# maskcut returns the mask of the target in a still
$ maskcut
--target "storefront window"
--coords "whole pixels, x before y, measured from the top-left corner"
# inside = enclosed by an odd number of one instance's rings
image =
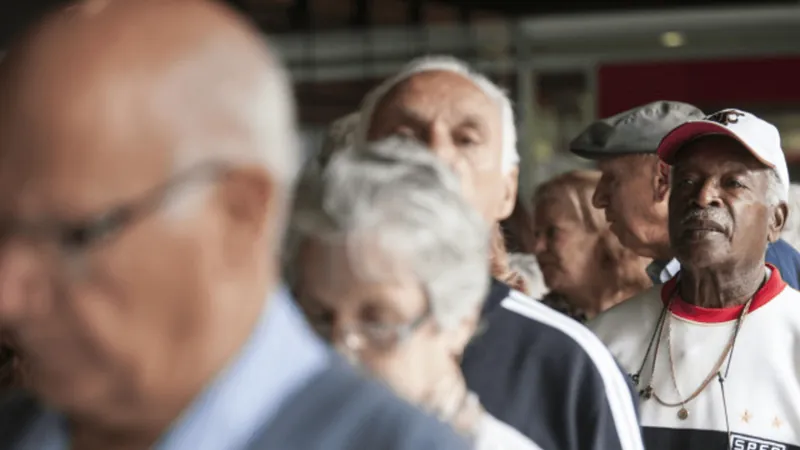
[[[584,71],[534,74],[534,88],[536,99],[531,112],[522,125],[520,132],[527,133],[527,146],[521,149],[522,163],[520,184],[521,196],[530,195],[537,185],[560,173],[574,169],[592,167],[591,162],[573,155],[569,150],[569,144],[594,118],[594,99],[590,81]]]

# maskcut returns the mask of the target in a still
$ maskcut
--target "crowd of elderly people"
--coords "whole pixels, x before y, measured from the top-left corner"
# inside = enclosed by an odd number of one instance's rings
[[[800,449],[800,370],[795,353],[800,339],[800,268],[789,175],[777,128],[748,112],[731,108],[709,115],[686,103],[659,101],[593,123],[570,144],[571,152],[597,162],[597,169],[562,173],[522,196],[517,192],[520,167],[512,103],[498,86],[456,58],[428,57],[415,60],[369,92],[358,110],[333,124],[324,147],[306,163],[301,162],[290,80],[271,47],[247,23],[220,4],[205,0],[170,1],[84,2],[49,15],[12,46],[0,66],[0,324],[5,392],[0,404],[0,449],[35,450],[477,449],[482,450],[749,450]]]

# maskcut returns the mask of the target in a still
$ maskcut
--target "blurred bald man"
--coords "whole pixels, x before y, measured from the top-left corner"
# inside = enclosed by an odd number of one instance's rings
[[[308,329],[278,284],[279,255],[288,196],[299,154],[290,87],[283,70],[264,47],[260,36],[224,7],[206,1],[89,1],[50,16],[10,50],[0,72],[0,233],[0,327],[7,329],[26,362],[35,399],[17,395],[0,407],[0,448],[7,449],[344,449],[457,449],[466,445],[445,427],[348,370]]]

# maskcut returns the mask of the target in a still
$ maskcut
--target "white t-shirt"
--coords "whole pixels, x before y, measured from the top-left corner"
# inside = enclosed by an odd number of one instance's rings
[[[679,407],[665,407],[654,398],[640,400],[640,413],[646,448],[653,450],[703,450],[724,449],[727,436],[726,414],[731,434],[731,448],[735,450],[779,450],[800,449],[800,293],[785,284],[776,269],[770,266],[768,280],[755,296],[734,345],[728,375],[723,384],[727,407],[723,403],[722,388],[716,376],[695,399],[684,405],[690,416],[684,420],[678,417]],[[653,371],[654,346],[645,362],[637,388],[645,389],[649,384],[663,401],[671,403],[685,399],[702,384],[723,353],[731,337],[742,306],[722,309],[700,308],[685,302],[676,295],[659,340],[655,367]],[[676,278],[661,286],[656,286],[600,315],[588,325],[608,347],[626,371],[631,374],[639,371],[665,305],[676,292]],[[678,394],[671,374],[667,335],[671,341]],[[727,358],[720,371],[725,373]]]

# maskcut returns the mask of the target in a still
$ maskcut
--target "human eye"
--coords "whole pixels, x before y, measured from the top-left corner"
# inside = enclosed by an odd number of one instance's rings
[[[393,130],[392,134],[399,137],[410,138],[416,138],[417,135],[413,128],[407,125],[399,125]]]
[[[675,187],[682,188],[686,188],[691,187],[695,185],[695,181],[692,177],[682,174],[676,174],[673,181]]]
[[[743,189],[747,188],[747,186],[744,181],[741,180],[735,177],[732,177],[725,180],[724,185],[729,188],[734,189]]]
[[[480,136],[478,132],[473,130],[468,131],[461,131],[457,133],[454,137],[454,141],[457,146],[462,147],[469,147],[473,146],[478,145],[482,142]]]
[[[372,344],[381,349],[387,349],[396,345],[399,340],[400,330],[400,326],[396,324],[392,324],[383,322],[363,322],[359,327],[362,335],[368,339]]]

